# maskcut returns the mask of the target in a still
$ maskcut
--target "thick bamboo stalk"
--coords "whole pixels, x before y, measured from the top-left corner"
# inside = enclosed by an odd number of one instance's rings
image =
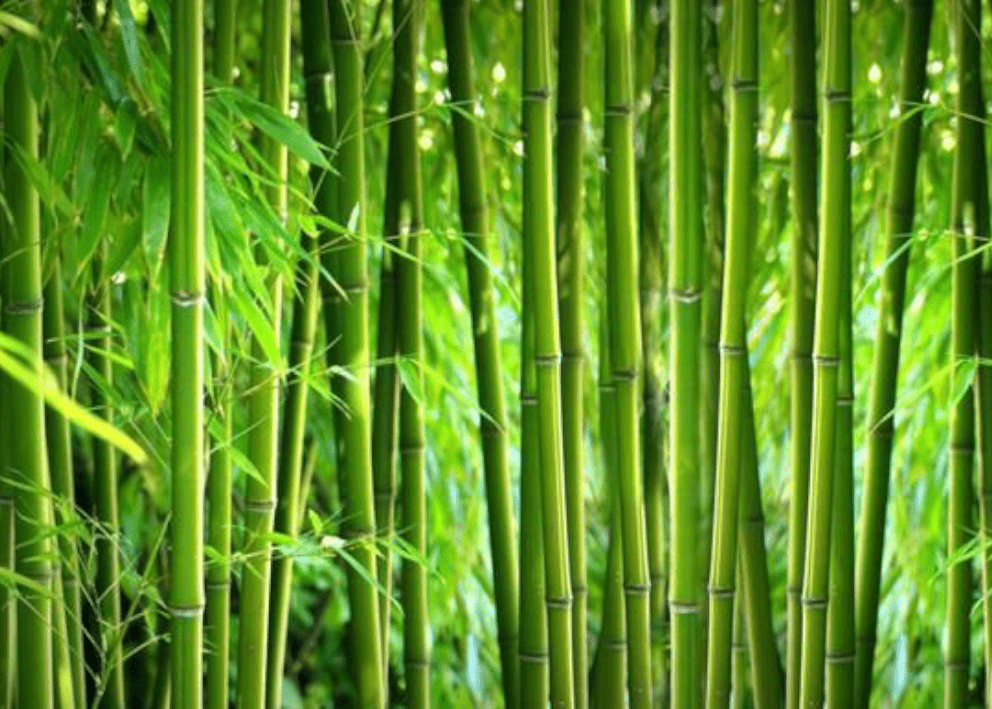
[[[458,175],[459,212],[466,245],[464,250],[471,312],[485,479],[498,634],[505,700],[512,706],[519,694],[518,631],[518,565],[509,477],[505,414],[497,324],[489,266],[490,242],[481,148],[474,112],[476,101],[474,84],[475,74],[469,32],[469,3],[465,0],[441,0],[448,64],[448,79],[452,102],[461,108],[451,113]]]
[[[974,28],[980,27],[981,7],[979,0],[958,0],[954,7],[955,47],[959,71],[955,121],[957,145],[954,158],[951,209],[952,265],[951,368],[955,394],[959,391],[960,372],[975,352],[975,326],[976,260],[970,253],[978,219],[987,216],[978,214],[978,189],[988,184],[977,178],[977,171],[986,169],[985,163],[978,164],[979,142],[985,138],[982,124],[981,83],[979,38]],[[974,400],[970,387],[956,400],[951,402],[950,423],[950,475],[948,499],[948,557],[953,559],[972,538],[972,479],[975,447]],[[970,556],[958,559],[947,569],[946,612],[945,684],[944,704],[947,709],[964,706],[968,696],[970,657],[970,614],[973,580]]]
[[[43,400],[30,388],[8,380],[6,394],[10,419],[7,425],[7,474],[11,486],[16,486],[14,512],[16,572],[40,585],[37,590],[24,586],[19,587],[16,613],[17,683],[17,706],[51,709],[54,700],[52,678],[52,542],[49,531],[53,521],[48,474]],[[21,160],[7,160],[4,166],[5,197],[10,219],[4,232],[5,276],[4,320],[6,333],[24,345],[31,358],[24,363],[39,376],[43,371],[42,292],[39,195]],[[14,51],[4,84],[4,139],[37,160],[38,153],[38,114],[22,58]]]
[[[921,105],[926,79],[925,71],[933,5],[932,0],[917,0],[906,4],[901,67],[899,109],[891,166],[888,202],[886,256],[873,356],[868,418],[867,461],[856,560],[856,621],[855,700],[859,709],[867,709],[870,699],[886,514],[894,427],[894,413],[907,271],[910,257],[909,241],[912,233],[915,208],[916,182],[922,123]]]
[[[714,495],[714,520],[709,589],[709,620],[707,678],[707,706],[711,709],[727,706],[730,700],[731,654],[739,521],[741,460],[744,414],[742,403],[748,369],[746,358],[746,312],[750,252],[755,245],[754,220],[757,181],[758,55],[758,21],[757,2],[746,0],[735,6],[732,51],[730,141],[729,208],[723,283],[720,343],[720,388],[717,467]]]
[[[635,205],[633,84],[631,3],[627,0],[604,3],[605,105],[604,147],[606,162],[604,198],[607,229],[607,316],[610,322],[609,343],[611,365],[613,372],[616,426],[617,466],[613,483],[618,491],[622,532],[629,702],[631,707],[650,707],[652,698],[649,592],[650,582],[647,559],[647,539],[642,475],[640,468],[640,437],[639,418],[641,334],[639,293],[634,284],[639,284],[637,259],[638,243]]]
[[[64,691],[66,680],[71,688],[72,704],[81,709],[86,706],[84,656],[78,552],[72,532],[59,535],[59,567],[56,580],[59,594],[56,622],[54,642],[57,683],[60,693]],[[46,439],[52,492],[56,501],[56,525],[64,526],[75,520],[75,497],[71,441],[69,421],[53,407],[45,407]],[[65,389],[67,382],[67,360],[65,341],[61,261],[56,257],[44,291],[45,306],[43,316],[44,350],[45,361],[54,371],[60,388]],[[60,706],[65,706],[69,698],[62,695],[59,699]]]
[[[213,414],[221,422],[222,438],[212,442],[207,483],[207,493],[209,504],[209,544],[217,553],[217,557],[206,569],[205,651],[206,705],[209,709],[227,709],[229,701],[230,647],[230,611],[232,504],[232,471],[230,451],[233,429],[232,386],[228,348],[231,341],[223,286],[217,283],[212,291],[213,306],[221,328],[223,352],[212,358],[213,388]],[[236,0],[216,0],[214,9],[213,72],[222,83],[231,82],[234,71]]]
[[[698,433],[699,398],[700,308],[703,254],[700,140],[700,69],[701,7],[697,0],[672,0],[671,11],[669,143],[670,147],[669,209],[670,221],[669,279],[670,325],[670,380],[671,393],[670,426],[671,465],[670,482],[671,566],[669,600],[672,656],[671,675],[672,706],[692,709],[698,705],[702,670],[699,661],[700,568],[698,523],[701,469]]]
[[[266,699],[267,661],[270,581],[271,577],[271,534],[278,484],[278,448],[280,383],[276,363],[268,362],[260,343],[252,337],[251,393],[249,402],[251,427],[248,444],[249,457],[259,474],[248,479],[245,503],[245,566],[241,579],[237,693],[239,709],[261,709]],[[283,114],[288,111],[289,93],[291,6],[289,0],[266,0],[263,5],[263,29],[260,70],[261,100]],[[286,182],[288,171],[288,154],[285,145],[265,136],[261,142],[261,152],[274,177],[265,194],[273,210],[281,218],[285,218],[288,194]],[[280,332],[282,304],[282,277],[274,270],[268,277],[272,310],[270,317],[274,332]],[[259,247],[260,261],[267,260]]]
[[[585,363],[583,302],[584,294],[583,184],[584,122],[584,44],[585,2],[560,3],[559,12],[557,131],[557,202],[558,289],[562,356],[562,427],[572,604],[572,630],[575,703],[576,709],[585,709],[588,704],[587,638],[586,621],[588,603],[586,557],[586,518],[584,506],[585,479],[583,469],[583,450],[584,430],[583,403]]]
[[[571,590],[567,522],[564,485],[560,385],[561,356],[553,220],[549,5],[548,0],[525,0],[523,17],[524,53],[523,69],[524,197],[524,260],[528,264],[534,323],[534,342],[533,357],[535,368],[539,434],[538,438],[545,559],[545,572],[551,705],[556,709],[571,708],[574,704],[572,641]]]
[[[375,552],[370,543],[376,528],[374,508],[369,419],[369,347],[364,150],[363,81],[359,4],[350,0],[330,0],[329,17],[333,52],[338,138],[336,193],[338,221],[355,227],[335,249],[331,274],[344,295],[328,286],[338,296],[331,317],[338,329],[328,332],[327,342],[337,341],[334,357],[349,375],[333,377],[332,386],[346,413],[335,418],[345,505],[345,535],[355,543],[352,554],[360,568],[349,569],[349,598],[353,620],[349,632],[352,666],[361,707],[381,707],[385,685],[380,624],[376,586],[367,579],[376,577]]]
[[[819,232],[813,365],[813,419],[806,552],[802,602],[802,647],[800,685],[800,707],[821,706],[824,693],[824,657],[834,478],[836,469],[835,442],[840,330],[838,324],[845,303],[841,295],[843,278],[850,273],[843,266],[844,255],[849,253],[845,244],[850,238],[851,27],[851,0],[827,0],[825,13],[824,132],[820,182],[822,211]]]
[[[817,154],[818,150],[815,52],[808,49],[816,46],[815,3],[804,0],[789,0],[790,84],[791,191],[792,209],[790,307],[790,448],[789,452],[790,492],[787,575],[786,706],[790,709],[799,709],[802,616],[801,597],[805,554],[810,464],[813,382],[812,361],[816,276],[817,218]]]

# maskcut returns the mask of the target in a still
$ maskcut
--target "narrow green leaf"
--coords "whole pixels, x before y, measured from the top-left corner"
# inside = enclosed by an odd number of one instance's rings
[[[153,278],[157,273],[162,261],[166,245],[170,218],[171,197],[170,174],[170,159],[166,156],[157,156],[152,158],[147,167],[143,187],[143,202],[142,221],[143,243],[145,255],[152,269]]]
[[[115,6],[118,12],[125,55],[131,73],[139,85],[142,85],[143,76],[137,30],[131,6],[129,0],[118,0]]]

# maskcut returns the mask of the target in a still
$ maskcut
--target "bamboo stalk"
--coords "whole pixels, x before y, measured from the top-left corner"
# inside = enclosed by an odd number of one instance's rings
[[[212,302],[221,330],[223,352],[212,358],[213,388],[213,414],[221,423],[222,439],[213,441],[207,481],[209,508],[209,544],[218,555],[206,570],[205,642],[207,655],[205,662],[206,688],[206,704],[209,709],[227,709],[229,701],[230,649],[230,612],[232,501],[232,469],[230,451],[233,429],[232,386],[229,357],[230,331],[223,285],[218,282],[212,290]],[[216,0],[214,9],[213,72],[224,83],[231,82],[233,75],[236,43],[235,38],[236,0]]]
[[[800,686],[800,707],[821,706],[824,694],[824,658],[834,476],[836,469],[835,442],[840,330],[837,324],[845,303],[841,295],[843,278],[850,273],[842,266],[850,236],[851,21],[850,0],[828,0],[825,11],[824,134],[821,162],[821,220],[819,233],[813,366],[813,417],[806,553],[802,603],[802,648]]]
[[[799,709],[802,620],[801,596],[805,555],[809,486],[813,390],[812,347],[813,343],[816,277],[817,219],[817,155],[818,151],[815,52],[807,49],[816,46],[815,4],[804,0],[789,0],[789,42],[791,50],[790,75],[792,213],[790,307],[790,458],[790,495],[787,576],[786,706],[790,709]]]
[[[16,597],[11,587],[0,583],[0,705],[12,706],[15,683],[16,659]],[[15,546],[14,509],[15,503],[13,491],[7,479],[10,473],[9,447],[5,445],[0,450],[0,567],[6,571],[15,571]],[[10,385],[7,375],[0,375],[0,433],[5,441],[10,440],[10,422],[12,418],[8,392]],[[5,238],[0,238],[0,282],[4,278],[6,245]],[[3,333],[8,334],[6,316],[0,314]],[[8,298],[4,285],[0,297],[5,305]]]
[[[584,495],[583,448],[584,433],[583,402],[585,359],[583,340],[584,254],[583,220],[584,84],[584,2],[567,2],[560,5],[559,12],[557,132],[557,202],[558,290],[562,355],[562,428],[572,605],[573,679],[576,709],[585,709],[588,704],[588,688],[586,619],[588,606]]]
[[[951,208],[952,262],[951,367],[954,390],[957,395],[962,369],[975,352],[975,326],[976,260],[970,253],[978,219],[987,216],[978,213],[978,188],[985,185],[975,174],[986,165],[977,163],[979,141],[983,141],[980,60],[979,39],[974,28],[980,27],[981,5],[977,0],[958,0],[954,8],[955,49],[959,71],[955,121],[957,145],[954,158]],[[974,400],[970,388],[950,404],[950,475],[948,499],[948,557],[953,560],[972,536],[972,482],[975,440]],[[968,699],[970,656],[970,611],[973,587],[971,558],[957,558],[947,569],[945,676],[944,706],[948,708],[964,706]]]
[[[17,486],[14,497],[15,571],[39,585],[37,589],[20,585],[16,607],[17,689],[18,706],[46,709],[53,707],[52,664],[52,546],[49,531],[53,522],[48,474],[43,400],[35,391],[7,379],[6,399],[8,406],[6,475],[10,486]],[[4,230],[5,278],[4,316],[6,333],[25,346],[30,358],[24,364],[40,376],[43,372],[42,299],[39,195],[22,160],[7,160],[4,166],[5,199],[8,206],[9,228]],[[4,81],[4,139],[34,159],[38,157],[38,112],[21,55],[15,50]]]
[[[697,0],[672,0],[671,12],[669,144],[670,154],[669,213],[670,218],[669,289],[670,315],[670,376],[671,396],[670,429],[671,462],[670,485],[671,564],[669,601],[672,655],[671,674],[671,699],[673,706],[692,709],[697,706],[702,669],[699,665],[699,580],[700,576],[698,511],[700,498],[699,483],[702,473],[698,436],[699,393],[700,307],[703,256],[700,145],[700,88],[698,78],[700,64],[701,8]]]
[[[735,6],[733,27],[730,136],[729,215],[724,266],[720,344],[720,387],[717,468],[714,497],[714,520],[709,593],[709,622],[707,680],[707,706],[711,709],[728,706],[730,700],[731,654],[739,523],[741,462],[744,415],[742,404],[746,378],[748,374],[745,317],[747,304],[749,255],[755,244],[754,220],[757,179],[758,59],[758,14],[756,1],[748,0]]]
[[[459,211],[466,244],[464,249],[471,313],[482,444],[496,608],[504,698],[508,705],[515,705],[520,692],[518,653],[519,582],[513,511],[510,489],[506,427],[497,323],[489,263],[490,241],[481,147],[474,114],[476,104],[474,63],[469,35],[469,3],[465,0],[441,0],[448,64],[448,78],[452,103],[461,109],[451,113],[458,175]]]
[[[571,708],[574,704],[570,567],[564,485],[560,383],[561,359],[553,220],[552,157],[551,143],[549,6],[547,0],[525,0],[523,17],[524,51],[523,87],[524,177],[524,260],[528,264],[534,323],[533,359],[536,370],[537,414],[539,430],[538,442],[545,555],[545,572],[551,706],[557,709]]]
[[[731,690],[729,706],[735,709],[745,709],[749,704],[751,697],[751,688],[749,684],[748,673],[750,665],[749,654],[749,647],[746,641],[747,632],[744,608],[745,602],[743,593],[739,593],[734,596],[733,605],[731,676],[730,682]],[[743,587],[741,564],[739,560],[737,571],[737,586]]]
[[[331,0],[328,7],[334,64],[338,138],[336,194],[338,221],[355,227],[336,248],[331,274],[346,297],[334,291],[337,301],[331,304],[336,331],[328,330],[327,342],[337,341],[335,358],[350,376],[334,376],[332,386],[346,413],[335,418],[345,505],[345,535],[356,543],[352,553],[359,568],[349,568],[349,598],[353,620],[349,632],[353,672],[361,707],[382,706],[385,681],[376,586],[367,579],[376,579],[375,552],[370,543],[376,528],[374,505],[369,423],[368,273],[365,245],[366,213],[364,157],[363,77],[359,4],[349,0]]]
[[[926,64],[933,5],[932,0],[917,0],[906,4],[900,85],[899,109],[890,174],[887,223],[886,257],[873,356],[868,418],[867,461],[856,560],[856,621],[855,700],[859,709],[867,709],[870,697],[878,610],[884,535],[894,428],[894,414],[906,281],[915,208],[916,182],[922,124],[921,104],[926,80]]]
[[[241,580],[237,694],[239,709],[261,709],[266,700],[267,662],[270,581],[271,577],[271,534],[278,485],[279,457],[278,443],[280,382],[277,363],[268,362],[260,342],[253,336],[249,402],[251,427],[248,444],[249,458],[260,475],[248,478],[245,502],[245,549],[246,561]],[[261,100],[281,113],[288,112],[290,58],[291,6],[288,0],[266,0],[263,5],[263,29],[260,66]],[[284,220],[287,207],[288,154],[285,145],[265,136],[261,142],[261,153],[275,176],[265,195],[275,213]],[[272,311],[270,315],[274,332],[280,332],[282,317],[282,277],[276,270],[267,275]],[[259,260],[264,263],[268,260],[259,246]]]

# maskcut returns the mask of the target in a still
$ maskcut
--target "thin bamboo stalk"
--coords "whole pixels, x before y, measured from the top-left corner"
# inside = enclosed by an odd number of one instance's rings
[[[951,209],[952,256],[951,377],[957,395],[962,369],[975,352],[975,326],[976,260],[970,253],[978,219],[978,192],[981,182],[975,174],[986,165],[977,163],[979,141],[983,141],[980,61],[979,38],[974,28],[980,27],[981,6],[979,0],[959,0],[954,7],[955,48],[959,72],[956,102],[956,131],[957,147],[954,158]],[[974,400],[970,386],[952,405],[950,416],[950,475],[948,499],[948,558],[954,560],[947,570],[945,676],[944,706],[948,708],[964,706],[967,701],[970,663],[970,613],[973,581],[970,557],[960,558],[961,548],[970,541],[972,533],[972,481],[975,447]]]
[[[249,458],[260,475],[248,478],[245,502],[245,567],[242,573],[240,599],[237,694],[239,709],[261,709],[266,700],[267,662],[271,568],[271,534],[278,486],[278,451],[280,379],[277,369],[267,359],[260,342],[253,336],[249,403],[251,427],[248,444]],[[291,5],[289,0],[265,0],[262,11],[264,17],[260,68],[261,100],[281,113],[288,112],[290,59]],[[285,219],[288,195],[287,185],[288,155],[285,145],[265,136],[261,142],[261,153],[275,177],[266,194],[274,213]],[[282,317],[282,277],[276,270],[267,275],[272,307],[271,323],[275,332],[280,332]],[[259,247],[259,261],[266,262],[264,251]]]
[[[16,598],[10,586],[3,583],[0,587],[0,705],[12,706],[15,682],[16,656],[14,649],[16,645]],[[8,445],[0,448],[0,568],[12,572],[15,568],[15,558],[14,497],[12,488],[7,480],[10,466]],[[0,374],[0,433],[5,441],[10,440],[10,422],[12,418],[7,390],[10,385],[6,376]],[[4,278],[3,256],[6,251],[5,239],[0,237],[0,281]],[[7,317],[0,315],[4,333],[9,334],[7,330]],[[8,298],[5,285],[0,297],[5,305]]]
[[[552,156],[551,144],[549,4],[547,0],[525,0],[523,17],[524,51],[523,71],[524,195],[524,259],[528,266],[534,316],[534,341],[533,358],[535,366],[539,434],[538,438],[545,559],[545,572],[551,705],[556,709],[571,708],[574,704],[570,565],[564,484],[560,384],[561,359],[553,220]]]
[[[331,304],[336,330],[328,330],[327,342],[335,342],[337,363],[347,371],[349,376],[335,376],[332,381],[334,392],[346,411],[335,417],[335,430],[340,454],[339,467],[343,485],[346,536],[356,543],[352,553],[358,565],[349,569],[349,599],[353,618],[349,633],[352,666],[361,707],[381,707],[385,685],[380,624],[376,586],[368,580],[377,578],[375,553],[370,541],[376,529],[369,424],[369,350],[367,257],[365,247],[366,223],[363,94],[360,3],[349,0],[331,0],[328,6],[334,65],[338,139],[336,193],[338,221],[355,227],[336,248],[331,274],[346,298],[330,286],[338,301]]]
[[[6,442],[9,485],[17,485],[14,498],[16,572],[38,584],[37,589],[19,586],[16,615],[17,706],[51,709],[53,705],[52,662],[52,545],[49,531],[53,522],[48,474],[43,401],[39,395],[26,386],[7,380],[8,421]],[[6,333],[24,345],[31,358],[24,364],[40,376],[43,371],[42,292],[39,195],[22,160],[7,160],[4,166],[4,182],[10,229],[4,230],[5,278],[4,318]],[[4,139],[33,158],[38,158],[38,123],[37,108],[20,54],[14,51],[4,84]]]
[[[916,0],[906,4],[900,83],[899,109],[890,174],[887,222],[886,256],[873,357],[868,419],[867,460],[856,560],[856,623],[855,698],[857,709],[868,709],[871,690],[885,524],[894,428],[894,414],[906,281],[915,208],[916,182],[922,124],[921,104],[926,80],[926,65],[933,5],[932,0]]]
[[[733,603],[733,613],[731,671],[730,686],[731,684],[730,705],[733,709],[744,709],[748,706],[751,695],[751,689],[749,685],[748,672],[750,664],[749,655],[749,647],[746,641],[747,632],[744,609],[745,602],[743,593],[739,593],[734,596]],[[738,587],[744,587],[740,560],[738,560],[737,583]]]
[[[805,553],[809,487],[813,387],[812,350],[813,342],[816,276],[817,220],[817,154],[818,150],[815,53],[806,49],[816,46],[815,3],[804,0],[789,0],[789,42],[791,49],[790,75],[792,216],[793,226],[791,237],[790,330],[790,487],[787,576],[786,705],[789,709],[799,709],[802,620],[801,598]]]
[[[670,315],[670,372],[671,400],[669,441],[671,448],[670,498],[671,564],[669,601],[672,655],[671,676],[671,699],[673,706],[692,709],[698,705],[701,674],[698,645],[700,604],[699,512],[701,466],[698,435],[700,324],[703,250],[700,142],[700,68],[701,8],[697,0],[672,0],[671,11],[669,144],[670,154],[669,213],[670,218],[669,289]]]
[[[800,686],[800,707],[821,706],[824,694],[824,658],[834,480],[836,468],[835,442],[838,383],[840,309],[846,304],[841,295],[844,276],[849,273],[842,265],[850,234],[851,24],[850,0],[827,0],[825,13],[824,134],[821,161],[821,219],[819,233],[813,366],[813,417],[806,553],[802,603],[802,648]]]
[[[466,245],[464,250],[471,312],[483,455],[498,634],[505,700],[509,706],[516,704],[520,689],[518,650],[519,582],[513,511],[510,489],[505,415],[497,323],[489,263],[490,241],[481,147],[474,112],[476,101],[474,84],[475,74],[469,34],[469,2],[465,0],[441,0],[448,64],[448,78],[452,104],[461,107],[451,113],[458,175],[459,212]]]
[[[717,468],[714,497],[714,520],[709,592],[709,627],[707,677],[707,707],[727,707],[730,699],[731,653],[739,522],[742,437],[744,420],[742,405],[745,380],[748,374],[745,317],[747,304],[749,256],[755,244],[754,220],[757,179],[758,59],[758,14],[756,1],[746,0],[735,6],[733,27],[730,136],[729,215],[724,266],[720,344],[720,387]]]
[[[588,603],[586,551],[586,518],[584,506],[585,481],[583,469],[583,451],[584,429],[583,406],[585,355],[583,342],[584,254],[583,222],[584,86],[584,46],[585,2],[560,3],[559,12],[557,131],[557,202],[558,288],[562,358],[561,382],[562,390],[562,427],[572,606],[573,678],[576,709],[585,709],[588,704],[587,638],[586,621]]]

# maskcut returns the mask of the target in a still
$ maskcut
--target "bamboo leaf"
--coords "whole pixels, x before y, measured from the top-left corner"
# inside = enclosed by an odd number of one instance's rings
[[[153,278],[157,273],[163,259],[167,238],[170,218],[171,198],[170,173],[171,165],[168,156],[157,156],[150,161],[146,170],[142,196],[143,204],[142,221],[143,244],[146,257],[151,265]]]
[[[143,76],[137,30],[131,6],[129,0],[119,0],[116,4],[119,19],[124,50],[130,71],[139,85],[143,84]]]
[[[271,365],[280,369],[282,359],[276,334],[269,319],[265,315],[253,298],[238,289],[233,289],[233,294],[237,302],[239,311],[245,318],[252,332],[258,340],[265,354],[267,360]]]
[[[284,145],[291,151],[314,165],[327,169],[331,169],[319,146],[299,124],[273,108],[240,92],[231,90],[222,90],[220,94],[221,99],[234,111],[241,115],[269,137]]]

